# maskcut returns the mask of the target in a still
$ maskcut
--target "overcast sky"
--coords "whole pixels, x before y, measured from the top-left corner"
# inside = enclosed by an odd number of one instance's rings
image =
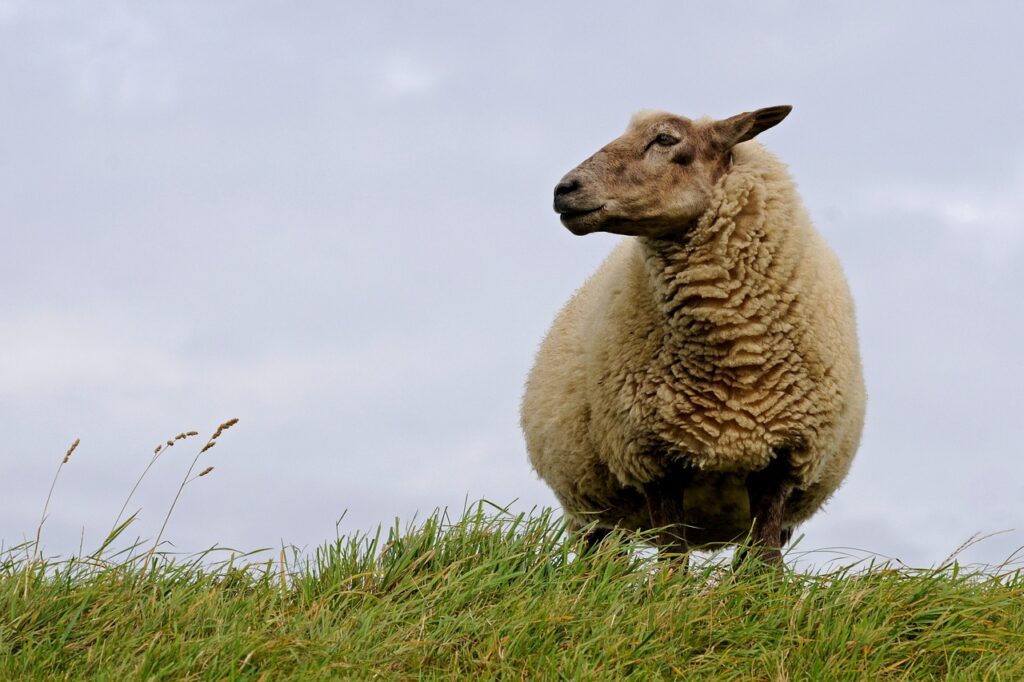
[[[651,107],[716,118],[782,102],[794,105],[793,115],[761,139],[790,166],[813,218],[843,261],[856,301],[870,403],[863,443],[846,485],[804,529],[803,549],[850,546],[923,565],[939,562],[973,533],[1012,530],[969,549],[967,559],[998,563],[1024,542],[1024,360],[1024,163],[1023,12],[1016,3],[657,3],[514,3],[56,2],[0,0],[0,538],[7,546],[33,534],[54,469],[73,438],[83,440],[58,485],[43,541],[50,553],[97,546],[156,443],[182,430],[209,431],[229,416],[242,420],[204,460],[216,471],[189,486],[166,534],[179,550],[195,552],[217,543],[245,549],[289,543],[308,548],[347,530],[366,529],[482,497],[527,508],[556,502],[530,469],[518,423],[518,402],[534,351],[556,312],[619,238],[607,235],[572,237],[550,209],[552,188],[562,174],[622,131],[634,110]],[[177,447],[158,463],[136,498],[142,512],[132,534],[153,537],[191,455]]]

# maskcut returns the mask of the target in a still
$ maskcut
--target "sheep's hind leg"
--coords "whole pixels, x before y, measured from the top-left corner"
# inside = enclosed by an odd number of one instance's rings
[[[786,499],[792,490],[793,486],[790,476],[788,453],[780,452],[776,457],[765,469],[749,474],[747,481],[747,488],[753,525],[750,540],[750,550],[763,562],[769,565],[782,566],[782,556],[781,549],[784,544],[783,537],[789,535],[789,529],[784,530],[782,525]],[[744,560],[747,555],[746,548],[737,557],[738,562]]]

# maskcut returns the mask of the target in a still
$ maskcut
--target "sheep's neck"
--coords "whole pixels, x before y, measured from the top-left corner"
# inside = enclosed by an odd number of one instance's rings
[[[740,392],[776,384],[786,358],[795,348],[785,321],[796,297],[785,284],[793,278],[796,261],[778,235],[765,229],[767,219],[764,192],[750,185],[741,195],[724,199],[703,217],[684,243],[641,238],[645,264],[655,304],[665,317],[668,335],[664,352],[673,355],[665,360],[683,366],[694,381],[716,387],[727,387],[720,399],[731,400]]]

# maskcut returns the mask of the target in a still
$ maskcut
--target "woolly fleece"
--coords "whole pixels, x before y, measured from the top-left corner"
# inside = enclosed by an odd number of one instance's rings
[[[790,529],[816,512],[843,481],[858,447],[865,410],[865,395],[851,298],[838,260],[810,223],[785,166],[758,143],[750,140],[734,147],[732,165],[715,186],[712,204],[685,241],[675,242],[627,236],[563,308],[541,346],[522,401],[521,418],[531,462],[577,524],[649,528],[652,521],[644,488],[665,475],[668,466],[684,464],[696,470],[684,497],[690,546],[737,541],[751,528],[745,482],[746,473],[764,468],[779,451],[789,451],[797,484],[786,503],[783,526]]]

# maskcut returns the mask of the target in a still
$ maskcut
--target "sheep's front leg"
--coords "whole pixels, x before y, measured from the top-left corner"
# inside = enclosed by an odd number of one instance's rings
[[[592,553],[597,547],[612,531],[610,528],[594,527],[584,534],[585,552],[588,554]]]
[[[595,526],[590,526],[578,517],[572,517],[569,522],[568,527],[568,531],[573,535],[582,535],[582,539],[584,543],[584,553],[589,554],[612,532],[612,529]]]
[[[789,534],[782,527],[786,501],[793,487],[789,474],[789,463],[787,453],[780,453],[765,469],[749,474],[747,480],[747,488],[753,525],[750,541],[752,550],[764,563],[781,566],[782,556],[783,536]]]
[[[662,528],[658,536],[658,542],[662,549],[681,554],[688,552],[689,548],[686,536],[686,516],[684,502],[686,486],[690,479],[689,469],[672,470],[660,481],[656,483],[649,499],[652,526]]]

